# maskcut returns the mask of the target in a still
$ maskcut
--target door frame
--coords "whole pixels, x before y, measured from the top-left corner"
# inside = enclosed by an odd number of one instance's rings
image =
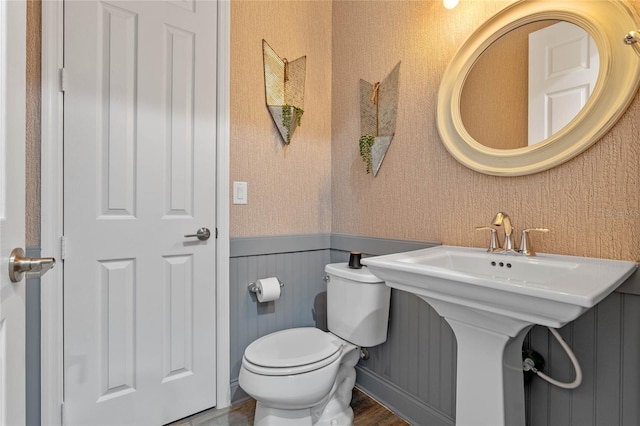
[[[61,242],[63,227],[63,127],[62,78],[64,35],[63,19],[64,1],[58,0],[42,2],[42,70],[41,201],[41,244],[43,252],[50,253],[58,259],[62,259],[63,249]],[[216,253],[216,407],[223,408],[230,405],[230,341],[229,318],[229,205],[230,75],[230,0],[218,0],[217,35],[217,122],[216,147],[216,226],[218,231]],[[41,354],[47,354],[41,357],[41,424],[58,425],[63,424],[64,378],[63,349],[63,268],[55,268],[41,279]]]
[[[18,283],[11,283],[7,269],[11,250],[20,247],[25,248],[25,176],[26,131],[27,83],[26,76],[27,8],[25,2],[11,2],[1,1],[0,6],[0,89],[0,172],[0,215],[3,222],[0,226],[2,253],[0,257],[2,280],[0,287],[3,294],[0,310],[4,316],[0,334],[0,397],[0,423],[17,424],[24,423],[28,418],[26,414],[26,357],[25,339],[26,335],[26,279],[22,278]],[[14,187],[14,179],[19,181]]]

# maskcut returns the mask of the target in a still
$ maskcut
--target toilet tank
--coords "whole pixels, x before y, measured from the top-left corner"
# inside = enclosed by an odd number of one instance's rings
[[[327,320],[329,330],[334,334],[358,346],[367,347],[378,345],[386,341],[388,324],[390,296],[391,288],[373,274],[365,266],[361,269],[352,269],[348,267],[347,263],[327,264],[325,270],[329,278],[327,284]]]

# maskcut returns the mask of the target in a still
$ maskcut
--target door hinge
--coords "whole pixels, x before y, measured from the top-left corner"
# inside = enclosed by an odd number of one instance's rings
[[[61,68],[60,71],[60,92],[64,92],[66,91],[67,75],[65,68]]]
[[[60,237],[60,260],[64,260],[66,257],[66,239],[64,235]]]
[[[218,229],[216,226],[215,231],[215,237],[217,240],[218,236]]]

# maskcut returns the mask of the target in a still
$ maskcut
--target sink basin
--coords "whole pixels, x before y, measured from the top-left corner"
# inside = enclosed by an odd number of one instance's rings
[[[454,301],[461,305],[529,322],[558,328],[573,320],[603,299],[628,278],[637,268],[635,262],[546,254],[529,257],[514,254],[488,253],[485,249],[450,246],[438,246],[415,251],[363,259],[362,263],[367,265],[374,274],[386,281],[387,285],[417,294]]]
[[[363,263],[390,287],[413,293],[431,305],[452,327],[457,343],[456,425],[525,426],[525,411],[522,366],[522,344],[527,332],[535,324],[558,328],[575,319],[602,300],[629,277],[638,268],[634,262],[545,254],[529,257],[513,254],[489,253],[484,249],[448,246],[439,246],[415,251],[361,259]]]

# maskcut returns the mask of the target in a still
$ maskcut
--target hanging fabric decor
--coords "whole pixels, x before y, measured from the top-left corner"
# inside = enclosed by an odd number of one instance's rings
[[[306,60],[306,55],[291,62],[285,58],[281,59],[265,40],[263,40],[264,79],[265,83],[265,94],[267,107],[274,122],[277,127],[285,145],[289,145],[296,128],[301,125],[301,120],[304,110],[304,95]]]
[[[400,61],[382,82],[371,83],[360,79],[360,112],[361,134],[359,142],[361,156],[366,165],[367,174],[373,172],[374,177],[376,176],[395,133],[396,120],[398,101],[398,89]]]

